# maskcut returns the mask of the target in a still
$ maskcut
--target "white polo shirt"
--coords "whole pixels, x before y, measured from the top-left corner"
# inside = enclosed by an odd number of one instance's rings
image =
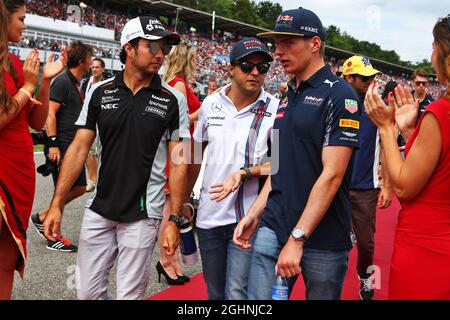
[[[239,222],[253,203],[258,195],[259,183],[257,177],[241,184],[240,188],[220,202],[212,201],[209,191],[213,185],[222,183],[229,175],[243,167],[249,167],[261,164],[268,151],[268,141],[272,135],[272,130],[278,106],[279,100],[262,89],[257,101],[244,108],[238,112],[234,104],[226,95],[230,88],[231,83],[216,93],[207,97],[202,104],[198,121],[193,136],[197,142],[208,142],[208,154],[200,194],[200,202],[197,214],[196,225],[200,228],[207,229]]]

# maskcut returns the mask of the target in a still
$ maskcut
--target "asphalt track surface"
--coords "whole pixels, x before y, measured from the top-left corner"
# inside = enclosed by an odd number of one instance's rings
[[[30,223],[27,231],[28,241],[28,257],[23,281],[16,272],[14,281],[13,300],[71,300],[76,299],[75,277],[74,273],[76,261],[76,253],[70,253],[53,251],[46,248],[46,241],[39,236],[34,226]],[[92,193],[88,193],[66,205],[63,216],[62,227],[62,234],[77,244],[83,215],[85,202]],[[35,213],[47,207],[53,194],[53,184],[50,176],[45,177],[37,173],[36,190],[32,213]],[[168,285],[163,276],[159,284],[155,266],[159,258],[159,246],[157,242],[153,253],[149,283],[147,288],[146,297],[150,296],[167,288]],[[191,267],[183,266],[186,275],[192,276],[201,271],[201,263],[197,261],[197,264]],[[109,279],[109,290],[115,296],[116,289],[115,282],[116,267],[111,272]],[[45,162],[43,154],[35,154],[36,167]]]

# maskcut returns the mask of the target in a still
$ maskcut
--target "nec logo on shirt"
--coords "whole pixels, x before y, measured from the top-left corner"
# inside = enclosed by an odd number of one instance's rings
[[[106,110],[117,109],[118,107],[118,103],[111,103],[107,104],[102,104],[101,107],[102,110]]]

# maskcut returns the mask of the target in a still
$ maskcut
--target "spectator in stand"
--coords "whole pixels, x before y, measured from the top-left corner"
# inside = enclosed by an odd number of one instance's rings
[[[217,81],[212,79],[208,81],[207,95],[209,96],[210,95],[214,93],[218,88]]]
[[[414,116],[410,118],[410,126],[415,126],[415,112],[420,102],[414,99],[408,88],[401,86],[395,87],[395,93],[388,96],[388,107],[379,96],[376,85],[371,85],[366,96],[366,106],[368,115],[379,128],[389,176],[395,192],[402,204],[397,226],[389,280],[389,299],[427,299],[450,300],[450,133],[450,14],[445,17],[438,20],[433,29],[433,49],[431,59],[439,82],[446,85],[447,89],[443,97],[428,105],[406,145],[405,151],[406,159],[402,158],[397,148],[395,122],[396,107],[410,108]]]

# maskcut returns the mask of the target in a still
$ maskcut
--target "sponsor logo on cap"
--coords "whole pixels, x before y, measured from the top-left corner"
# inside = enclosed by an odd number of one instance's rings
[[[363,56],[362,61],[365,67],[366,66],[371,66],[371,63],[369,58],[368,57],[364,57]]]
[[[165,30],[165,29],[161,23],[158,20],[154,19],[150,19],[148,22],[147,26],[146,24],[146,29],[149,31],[153,31],[154,29],[158,29],[166,31]]]
[[[285,15],[279,15],[277,21],[277,23],[282,22],[292,22],[293,20],[293,16]]]
[[[345,109],[348,111],[353,114],[357,112],[358,110],[358,104],[356,100],[349,99],[345,99]]]
[[[318,33],[318,28],[315,28],[307,26],[301,26],[300,29],[303,30],[310,32],[317,33]]]
[[[350,128],[359,129],[359,126],[360,122],[355,120],[349,119],[340,119],[339,124],[340,127],[345,127]]]

